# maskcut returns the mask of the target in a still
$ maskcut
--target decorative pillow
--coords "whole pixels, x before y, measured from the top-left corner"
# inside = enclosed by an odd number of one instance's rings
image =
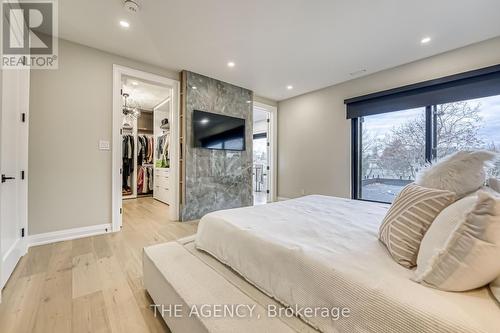
[[[499,277],[489,285],[491,291],[493,295],[497,300],[500,304],[500,277]]]
[[[440,249],[424,264],[417,267],[414,280],[421,283],[446,291],[465,291],[481,287],[495,280],[500,274],[500,200],[488,193],[480,191],[476,204],[471,212],[467,214],[463,222],[457,226]]]
[[[463,197],[469,193],[476,191],[484,185],[486,178],[485,167],[488,161],[493,161],[499,156],[495,153],[490,151],[476,151],[472,152],[460,151],[446,157],[434,164],[427,167],[417,174],[415,183],[421,186],[455,192],[459,198]]]
[[[500,275],[497,279],[490,284],[490,288],[494,297],[496,298],[499,303],[500,303]],[[494,194],[498,196],[500,195],[500,180],[495,178],[490,178],[488,181],[488,186],[497,193]]]
[[[417,257],[421,241],[431,224],[439,213],[450,204],[454,202],[456,195],[452,192],[443,190],[431,189],[422,187],[415,184],[409,184],[399,193],[384,219],[379,231],[379,238],[388,249],[392,257],[400,264],[405,267],[410,268],[416,265]]]
[[[500,180],[495,178],[491,178],[489,179],[488,180],[488,186],[495,191],[500,193]]]
[[[467,214],[471,212],[475,207],[478,200],[477,193],[459,200],[455,202],[443,210],[436,218],[423,238],[420,247],[417,260],[417,267],[425,267],[430,260],[438,251],[442,249],[444,245],[457,226],[465,221]]]

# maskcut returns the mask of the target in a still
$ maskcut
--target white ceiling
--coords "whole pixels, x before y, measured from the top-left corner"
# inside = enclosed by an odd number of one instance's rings
[[[167,99],[170,95],[170,90],[169,88],[154,84],[127,76],[122,76],[122,85],[123,93],[128,93],[131,99],[138,104],[141,109],[147,110],[151,110]]]
[[[213,0],[141,0],[141,12],[132,15],[124,9],[122,0],[59,0],[59,25],[62,38],[174,70],[187,69],[251,89],[259,96],[280,100],[354,78],[350,73],[366,69],[365,75],[491,38],[500,35],[500,0],[424,0],[412,1],[390,0]],[[132,25],[128,30],[121,28],[117,22],[124,19]],[[433,40],[423,47],[419,41],[425,36],[430,36]],[[237,65],[233,68],[226,67],[227,61],[234,61]],[[293,85],[293,90],[287,90],[286,85]]]

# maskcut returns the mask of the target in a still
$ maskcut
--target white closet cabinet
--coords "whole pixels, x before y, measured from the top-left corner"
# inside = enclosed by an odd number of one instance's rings
[[[167,204],[170,204],[171,199],[170,194],[170,169],[167,167],[159,167],[159,160],[161,160],[158,147],[159,143],[159,138],[164,135],[169,134],[169,130],[164,126],[162,126],[162,120],[166,119],[170,119],[170,109],[171,103],[169,99],[167,101],[154,109],[154,121],[155,153],[154,188],[153,195],[155,199]]]
[[[170,172],[168,168],[155,168],[155,174],[154,187],[155,185],[154,194],[154,198],[169,205],[170,201],[169,178],[169,172]]]

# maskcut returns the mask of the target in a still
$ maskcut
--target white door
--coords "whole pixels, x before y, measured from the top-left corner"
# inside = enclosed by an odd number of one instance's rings
[[[14,70],[2,70],[2,106],[0,122],[0,171],[1,175],[0,192],[0,230],[1,268],[0,291],[10,276],[19,260],[26,253],[26,246],[23,237],[26,233],[27,207],[27,160],[28,134],[27,130],[29,102],[29,70],[25,69]]]

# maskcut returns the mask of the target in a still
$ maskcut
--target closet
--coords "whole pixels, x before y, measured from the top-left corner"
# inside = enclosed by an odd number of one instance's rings
[[[140,118],[137,119],[138,128],[137,131],[137,180],[136,184],[137,192],[137,196],[153,195],[154,184],[154,143],[153,116],[152,112],[147,112],[143,111]]]
[[[170,160],[169,156],[170,142],[170,128],[168,119],[170,114],[170,102],[168,99],[162,103],[151,111],[141,110],[139,117],[132,117],[123,115],[122,136],[122,195],[123,199],[131,199],[146,196],[153,196],[155,199],[167,204],[170,204],[169,177],[169,172]]]

